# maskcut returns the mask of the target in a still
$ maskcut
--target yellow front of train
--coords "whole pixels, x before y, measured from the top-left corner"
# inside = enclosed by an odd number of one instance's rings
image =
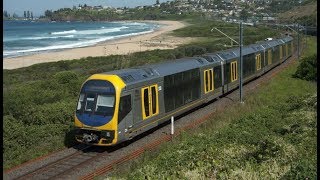
[[[120,97],[122,89],[125,87],[125,83],[116,75],[96,74],[89,77],[82,85],[79,97],[75,115],[75,126],[76,128],[75,137],[77,141],[82,143],[95,145],[102,146],[108,146],[113,145],[117,143],[118,136],[117,132],[118,128],[118,117]]]

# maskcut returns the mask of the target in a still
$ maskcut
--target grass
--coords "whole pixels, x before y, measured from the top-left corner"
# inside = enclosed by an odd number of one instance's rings
[[[298,62],[296,62],[251,94],[246,96],[244,106],[236,104],[213,116],[207,122],[191,132],[185,132],[174,141],[164,144],[154,152],[145,153],[142,157],[121,167],[108,177],[108,179],[307,179],[317,179],[317,111],[317,83],[291,77],[298,67]],[[315,39],[309,40],[309,50],[305,51],[304,57],[316,52],[315,45]]]

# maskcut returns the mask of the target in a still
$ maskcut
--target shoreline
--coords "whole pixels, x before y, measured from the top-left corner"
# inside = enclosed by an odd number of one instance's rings
[[[135,21],[123,21],[126,22],[143,22],[159,24],[162,26],[152,32],[138,35],[125,37],[109,40],[95,44],[96,45],[77,48],[64,49],[58,51],[44,52],[31,55],[7,58],[3,58],[3,69],[15,69],[30,66],[34,64],[49,62],[55,62],[63,60],[74,60],[89,57],[105,56],[114,55],[124,55],[136,52],[143,51],[158,49],[173,49],[179,45],[184,44],[189,42],[194,38],[185,38],[170,36],[169,33],[176,29],[180,29],[188,25],[180,21],[164,21],[139,20]]]

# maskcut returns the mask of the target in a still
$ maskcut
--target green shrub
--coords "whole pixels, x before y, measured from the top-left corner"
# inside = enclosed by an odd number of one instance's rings
[[[66,61],[58,61],[57,64],[61,69],[65,70],[69,70],[70,68],[70,63],[69,63]]]
[[[71,71],[61,71],[63,72],[59,72],[54,75],[54,78],[61,84],[65,84],[78,79],[78,77],[76,73]]]
[[[306,57],[302,59],[301,58],[301,62],[297,69],[297,70],[293,76],[293,77],[302,79],[310,81],[317,81],[317,58],[316,54],[313,54],[313,55]]]
[[[5,128],[3,130],[3,137],[5,141],[4,142],[4,148],[10,148],[12,145],[10,143],[8,144],[9,141],[13,139],[18,143],[20,142],[18,142],[21,137],[24,133],[24,124],[20,121],[16,119],[12,116],[10,115],[6,115],[8,116],[4,116],[3,119],[4,124],[3,124]]]
[[[35,125],[56,124],[65,124],[67,125],[71,123],[73,119],[73,114],[76,102],[59,102],[48,104],[44,104],[40,106],[29,106],[29,109],[25,109],[25,114],[21,117],[25,124],[31,125]]]
[[[201,46],[193,45],[187,45],[185,46],[176,48],[173,52],[168,54],[168,56],[166,56],[166,59],[177,59],[185,57],[192,57],[197,55],[201,55],[207,52],[206,48]]]
[[[317,173],[316,164],[313,162],[307,159],[303,159],[298,161],[296,166],[291,167],[289,172],[288,172],[280,179],[316,179],[317,175]]]

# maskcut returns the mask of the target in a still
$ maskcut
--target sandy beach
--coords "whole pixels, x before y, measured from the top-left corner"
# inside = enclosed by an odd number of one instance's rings
[[[136,52],[149,50],[160,49],[171,49],[183,44],[190,42],[193,38],[184,38],[174,37],[170,35],[170,32],[177,29],[187,26],[183,23],[178,21],[142,21],[145,22],[151,22],[156,23],[163,24],[163,26],[157,30],[151,33],[135,36],[119,39],[112,40],[101,43],[94,46],[78,48],[70,49],[54,52],[46,52],[33,55],[24,56],[12,58],[3,58],[3,69],[14,69],[28,66],[39,63],[50,62],[54,62],[62,60],[71,60],[83,58],[91,56],[93,57],[98,56],[118,55],[123,54],[128,54]]]

